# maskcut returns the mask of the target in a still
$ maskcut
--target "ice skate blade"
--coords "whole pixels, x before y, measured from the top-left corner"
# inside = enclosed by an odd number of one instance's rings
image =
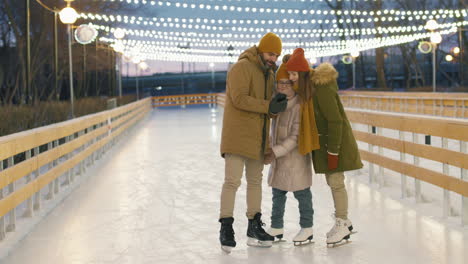
[[[336,242],[332,242],[332,243],[327,242],[327,247],[331,246],[332,248],[337,247],[350,243],[352,241],[349,241],[350,237],[350,234],[346,235],[342,240]]]
[[[233,247],[227,246],[221,246],[222,251],[228,254],[230,254],[232,251]]]
[[[280,238],[282,239],[276,239],[275,237],[275,241],[274,239],[273,244],[284,243],[282,242],[287,242],[287,240]]]
[[[311,240],[307,240],[305,241],[294,241],[294,246],[301,247],[299,246],[304,246],[315,243],[315,242]]]
[[[300,246],[310,244],[315,242],[312,241],[313,237],[314,236],[309,236],[306,240],[300,241],[292,241],[294,242],[294,246]]]
[[[250,238],[250,236],[247,241],[247,244],[248,246],[257,247],[267,248],[272,246],[273,242],[274,241],[261,241],[254,238]]]
[[[334,248],[339,247],[350,243],[353,241],[347,240],[341,240],[341,241],[334,243],[327,243],[327,247],[330,248]]]

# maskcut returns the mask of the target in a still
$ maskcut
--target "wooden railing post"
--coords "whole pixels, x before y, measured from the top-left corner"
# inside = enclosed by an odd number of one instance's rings
[[[401,175],[401,198],[403,198],[403,199],[407,197],[407,176],[403,174],[399,174]],[[400,160],[401,162],[405,162],[406,160],[406,155],[404,152],[400,152]],[[404,135],[404,131],[399,131],[399,138],[402,142],[403,141],[405,140]]]
[[[417,203],[418,203],[422,202],[421,185],[421,181],[415,178],[414,181],[415,195],[415,199]],[[414,133],[412,133],[413,141],[413,143],[419,144],[418,134]],[[419,166],[420,161],[418,156],[414,156],[413,159],[413,163],[415,166]]]
[[[444,189],[443,192],[443,216],[446,217],[451,216],[451,212],[450,195],[450,191],[446,189]],[[447,163],[443,163],[443,173],[447,175],[449,175],[449,166]],[[448,139],[446,138],[442,138],[442,148],[447,149],[448,149]]]
[[[41,190],[38,190],[34,195],[34,202],[33,207],[36,211],[40,210],[41,206]],[[40,168],[38,168],[34,173],[34,179],[37,179],[40,175]],[[34,156],[35,156],[39,155],[40,151],[39,147],[35,147],[34,150]]]
[[[9,222],[7,226],[6,225],[6,230],[7,232],[11,232],[15,230],[16,228],[16,208],[13,208],[9,213]],[[9,195],[10,195],[15,192],[16,187],[16,183],[14,182],[12,182],[12,183],[8,185]],[[14,157],[9,157],[7,160],[8,168],[11,168],[14,164]]]
[[[462,202],[461,209],[461,217],[462,225],[468,225],[468,197],[466,196],[461,195]],[[468,181],[468,170],[463,168],[461,168],[460,175],[462,180],[467,181]],[[465,141],[460,141],[460,152],[463,153],[467,153],[468,148],[467,147],[467,142]]]
[[[54,195],[59,193],[60,187],[60,181],[59,183],[60,176],[56,178],[55,178],[53,186],[54,187],[53,190]],[[58,147],[59,146],[59,142],[57,139],[54,143],[54,148]],[[66,160],[70,159],[68,158],[70,154],[70,153],[66,155]],[[66,143],[68,137],[66,137],[65,140]],[[54,197],[53,195],[52,198]]]
[[[369,164],[369,182],[371,185],[374,181],[374,163],[373,165],[370,161]],[[373,145],[369,143],[368,144],[368,151],[372,153],[373,151]],[[373,127],[372,125],[368,125],[368,131],[369,133],[373,133]]]
[[[33,213],[33,202],[31,197],[27,199],[26,203],[26,207],[23,217],[32,217]],[[30,149],[25,152],[25,161],[27,161],[31,159],[32,155],[32,150]],[[32,175],[30,174],[29,173],[26,177],[26,184],[29,183],[32,179]]]
[[[379,166],[379,176],[378,174],[379,180],[378,178],[379,187],[381,188],[385,187],[385,181],[384,168],[383,166]],[[383,135],[381,127],[377,127],[377,135],[381,136]],[[378,149],[378,154],[382,156],[383,154],[383,147],[379,146]]]
[[[4,239],[6,235],[6,231],[5,218],[6,217],[2,216],[0,218],[0,240],[2,240]],[[0,188],[0,199],[1,201],[4,197],[4,188]],[[3,171],[4,167],[3,160],[0,159],[0,172]]]

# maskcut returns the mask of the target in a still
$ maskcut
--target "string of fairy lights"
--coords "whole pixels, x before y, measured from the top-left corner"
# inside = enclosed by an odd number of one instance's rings
[[[268,29],[260,34],[228,33],[204,33],[191,31],[191,32],[170,31],[148,30],[134,30],[107,26],[100,24],[93,24],[99,29],[104,30],[107,32],[114,32],[117,30],[122,30],[125,34],[138,37],[148,37],[157,39],[176,40],[187,42],[204,42],[213,43],[213,41],[220,39],[227,41],[231,41],[235,39],[259,39],[265,32],[276,32],[281,38],[286,40],[291,39],[305,39],[325,37],[336,37],[343,36],[347,37],[375,35],[379,34],[402,33],[408,33],[422,31],[426,30],[424,25],[414,26],[382,27],[373,28],[347,29],[332,28],[327,30],[323,29],[309,29],[297,30],[293,32],[299,32],[303,31],[306,33],[283,33],[283,30]],[[439,24],[439,28],[448,28],[460,25],[461,21],[457,23],[449,23]]]
[[[403,11],[394,9],[386,9],[375,11],[365,11],[357,9],[343,10],[322,10],[314,8],[307,9],[301,8],[282,8],[260,7],[255,7],[234,5],[226,4],[222,5],[198,3],[190,3],[178,1],[156,1],[134,0],[101,0],[104,1],[108,1],[113,2],[117,1],[130,4],[155,6],[164,7],[168,7],[186,9],[197,9],[211,11],[239,12],[240,13],[257,13],[290,14],[294,14],[329,15],[363,15],[367,16],[367,15],[396,14],[420,15],[424,14],[428,15],[435,10]],[[440,9],[436,12],[443,12],[448,11],[445,9]],[[323,0],[317,0],[317,2],[323,2]],[[360,0],[364,2],[367,0]]]
[[[205,54],[214,54],[202,49],[187,49],[187,47],[178,47],[169,42],[135,41],[136,40],[116,42],[114,39],[102,37],[101,41],[112,43],[114,48],[117,46],[122,45],[119,49],[125,54],[132,57],[138,57],[142,59],[170,61],[205,62],[213,62],[217,63],[226,62],[235,62],[240,51],[217,50],[216,53],[222,56],[210,55]],[[427,32],[410,35],[395,37],[391,37],[351,40],[342,42],[338,41],[334,41],[335,46],[332,45],[312,48],[312,47],[305,48],[306,54],[309,58],[314,58],[347,54],[353,51],[359,51],[402,44],[430,37],[434,33]],[[438,32],[443,35],[455,33],[457,29],[454,27]],[[282,54],[292,53],[293,48],[285,48]]]
[[[164,42],[170,42],[169,45],[173,45],[177,42],[180,44],[184,44],[188,42],[193,43],[193,46],[202,47],[226,47],[230,45],[243,46],[250,46],[255,44],[258,38],[254,38],[256,41],[234,40],[233,39],[231,34],[211,34],[197,35],[196,33],[192,34],[182,34],[178,35],[173,32],[159,32],[143,30],[133,30],[127,29],[124,30],[125,34],[142,38],[144,37],[161,40],[157,45],[164,45]],[[288,41],[291,39],[295,39],[298,37],[310,37],[311,35],[289,35],[278,34],[285,40],[282,46],[289,47],[294,47],[300,45],[307,47],[320,46],[336,46],[336,43],[343,45],[349,42],[353,42],[353,39],[334,41],[305,41],[304,43]],[[403,33],[411,33],[425,30],[424,26],[407,27],[390,30],[388,31]],[[440,24],[438,28],[442,29],[458,27],[466,25],[468,21],[463,21],[461,22]],[[105,32],[112,33],[121,28],[116,28],[108,26],[95,24],[96,28]],[[361,35],[373,35],[379,31],[370,30]],[[240,39],[245,39],[246,37],[255,37],[253,36],[249,36],[239,35]],[[392,35],[390,37],[406,36],[404,35]],[[345,36],[350,36],[353,34],[349,34]]]
[[[244,14],[249,18],[236,19],[224,15],[222,19],[195,17],[149,17],[94,13],[80,13],[79,17],[107,35],[99,39],[108,43],[124,56],[146,60],[219,63],[235,62],[238,56],[244,49],[257,44],[259,39],[267,32],[274,32],[283,39],[283,54],[291,53],[294,48],[299,46],[304,48],[308,57],[313,58],[347,54],[353,51],[361,51],[407,43],[430,37],[432,33],[427,31],[424,25],[427,20],[432,19],[442,21],[438,28],[438,33],[442,35],[455,33],[457,28],[467,25],[468,9],[405,10],[387,9],[372,11],[350,9],[341,11],[313,9],[262,7],[240,6],[234,0],[217,5],[216,0],[202,2],[176,1],[114,0],[101,0],[122,3],[194,10],[237,12]],[[295,18],[260,19],[261,14],[298,14]],[[341,28],[338,24],[363,24],[358,28]],[[253,0],[244,2],[281,2],[281,0]],[[111,36],[118,31],[125,35],[124,39]],[[322,2],[322,0],[301,0],[295,2]],[[411,26],[400,26],[412,21]],[[373,0],[360,0],[366,2]]]
[[[395,16],[374,16],[373,12],[359,11],[353,12],[353,10],[349,13],[352,15],[361,14],[367,18],[322,19],[303,19],[299,18],[267,19],[218,19],[196,18],[160,17],[152,17],[152,18],[137,16],[125,16],[108,14],[82,13],[79,14],[81,18],[95,21],[118,22],[129,24],[156,26],[165,26],[169,25],[187,28],[193,24],[198,25],[201,23],[215,25],[221,30],[223,30],[223,25],[241,25],[245,24],[276,25],[283,25],[287,24],[294,25],[303,25],[312,24],[331,23],[335,25],[338,23],[358,23],[386,21],[390,22],[394,21],[397,22],[403,20],[411,21],[420,20],[426,21],[430,19],[460,18],[468,16],[467,9],[451,10],[446,10],[440,9],[430,11],[426,10],[412,11],[406,11],[384,10],[384,13],[395,14]],[[329,11],[321,13],[317,11],[319,15]]]

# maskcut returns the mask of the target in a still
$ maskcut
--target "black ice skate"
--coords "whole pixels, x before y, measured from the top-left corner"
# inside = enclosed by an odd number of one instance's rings
[[[227,218],[222,218],[218,220],[221,224],[220,233],[220,237],[219,237],[221,245],[221,249],[227,253],[229,254],[236,245],[236,243],[234,235],[235,234],[232,225],[234,221],[234,217],[231,217]]]
[[[261,220],[261,213],[257,213],[254,217],[254,219],[249,219],[247,234],[248,238],[247,245],[251,246],[262,247],[271,247],[274,240],[274,237],[265,232],[265,231],[262,226],[265,225]]]

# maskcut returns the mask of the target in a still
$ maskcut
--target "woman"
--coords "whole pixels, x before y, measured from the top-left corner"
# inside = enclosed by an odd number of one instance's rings
[[[351,222],[348,218],[348,198],[344,182],[344,172],[362,168],[362,164],[355,139],[349,122],[339,97],[337,81],[338,74],[334,67],[328,63],[324,63],[320,65],[315,69],[311,70],[305,57],[303,49],[297,48],[293,53],[286,65],[290,78],[297,86],[298,94],[303,94],[312,97],[313,118],[310,119],[310,123],[315,123],[318,130],[320,148],[313,150],[313,161],[315,173],[325,173],[327,184],[330,186],[334,202],[335,210],[335,224],[327,234],[327,244],[335,244],[340,242],[344,239],[349,239],[353,227]]]

